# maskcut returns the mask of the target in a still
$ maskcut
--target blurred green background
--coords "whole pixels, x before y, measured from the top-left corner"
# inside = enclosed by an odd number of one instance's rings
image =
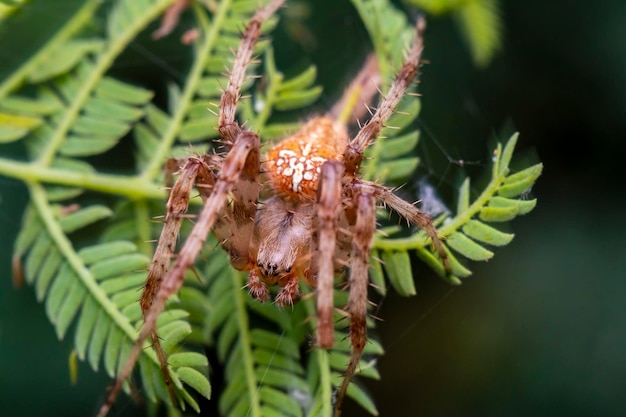
[[[546,168],[533,191],[539,202],[536,210],[512,223],[516,238],[488,263],[471,265],[474,274],[456,289],[446,285],[419,263],[418,297],[407,300],[391,293],[381,301],[379,335],[387,353],[378,362],[383,380],[367,383],[383,416],[613,416],[626,415],[623,392],[626,382],[626,234],[623,162],[626,157],[626,2],[619,0],[558,2],[535,0],[501,1],[505,32],[504,46],[488,69],[476,70],[453,19],[446,17],[429,19],[426,57],[431,63],[423,69],[421,89],[423,97],[420,177],[446,190],[457,186],[462,175],[486,169],[495,136],[506,125],[521,131],[518,155],[523,166],[541,160]],[[12,245],[27,198],[22,184],[0,177],[0,414],[10,416],[92,416],[104,395],[107,378],[80,364],[78,386],[70,385],[68,366],[72,338],[59,343],[32,291],[12,289],[10,260]],[[349,2],[316,1],[304,23],[317,43],[306,53],[319,67],[320,80],[330,92],[336,84],[345,84],[358,69],[367,47],[363,28]],[[275,36],[279,65],[287,70],[295,54],[304,54],[295,42],[285,39],[285,23]],[[131,76],[144,70],[145,62],[130,53],[116,67]],[[111,415],[132,415],[135,409],[117,408]],[[344,416],[363,415],[361,410],[347,406]],[[174,65],[181,58],[166,53],[160,57]],[[11,51],[12,41],[0,38],[3,51]],[[324,95],[321,105],[330,105],[336,97]],[[478,166],[457,164],[459,160],[476,162]]]

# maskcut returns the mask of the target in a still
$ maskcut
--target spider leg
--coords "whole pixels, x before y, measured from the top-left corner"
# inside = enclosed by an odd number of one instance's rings
[[[254,224],[259,193],[261,186],[259,181],[260,151],[257,147],[250,151],[242,171],[232,190],[232,201],[223,208],[216,222],[213,232],[223,248],[229,255],[230,261],[233,267],[238,270],[251,270],[255,264],[250,248],[254,233]]]
[[[198,158],[189,158],[180,171],[180,176],[171,189],[167,204],[167,211],[164,224],[150,267],[140,301],[143,318],[146,319],[163,280],[169,269],[170,262],[174,255],[183,216],[187,212],[191,190],[200,170],[207,171],[204,162]],[[150,335],[154,349],[158,357],[168,391],[172,400],[175,401],[176,397],[173,390],[172,383],[167,367],[166,355],[161,346],[156,330],[153,328]],[[175,160],[169,160],[166,169],[170,171],[179,164]],[[168,171],[165,176],[172,176]]]
[[[245,181],[249,180],[249,169],[256,169],[258,176],[260,143],[258,135],[242,130],[235,120],[236,107],[240,96],[241,87],[245,79],[245,70],[250,60],[256,43],[261,33],[261,24],[281,6],[284,0],[274,0],[255,14],[247,26],[235,59],[226,90],[222,93],[218,129],[224,142],[231,149],[222,162],[219,177],[214,184],[210,184],[216,177],[206,170],[201,176],[200,183],[204,179],[210,183],[200,185],[201,193],[206,199],[202,210],[172,269],[168,271],[169,261],[173,255],[181,217],[176,210],[172,210],[172,220],[166,222],[153,263],[150,270],[155,271],[152,280],[149,276],[142,300],[142,307],[144,318],[144,325],[114,385],[98,413],[99,417],[105,416],[111,407],[124,382],[131,373],[143,347],[143,343],[150,335],[155,343],[162,368],[168,380],[167,367],[164,363],[165,355],[161,348],[156,335],[156,320],[164,308],[168,298],[178,290],[184,281],[185,272],[192,266],[219,214],[222,210],[229,194],[233,190],[242,174]],[[198,176],[198,169],[190,168],[191,172],[185,172],[176,182],[169,199],[174,204],[179,202],[187,208],[190,189],[194,181]],[[174,192],[180,182],[180,189],[185,191],[180,195]],[[210,195],[205,192],[211,188]]]
[[[361,129],[355,137],[349,144],[344,154],[344,161],[346,169],[346,174],[351,177],[355,177],[358,173],[363,158],[363,154],[365,150],[379,135],[385,123],[389,118],[401,100],[404,96],[406,91],[417,74],[423,48],[423,33],[425,29],[425,20],[421,17],[416,24],[416,36],[407,56],[406,60],[385,98],[380,104],[372,117]]]
[[[238,270],[251,270],[255,260],[250,258],[249,251],[250,243],[254,234],[254,222],[257,206],[258,195],[260,190],[259,177],[260,157],[258,151],[248,157],[256,159],[248,163],[234,187],[232,206],[225,209],[216,226],[214,232],[224,250],[229,253],[231,264]],[[228,147],[232,146],[242,130],[235,118],[241,89],[246,77],[246,68],[251,61],[255,45],[261,34],[261,25],[266,20],[281,6],[284,0],[274,0],[254,15],[248,24],[243,34],[241,43],[236,53],[232,70],[229,75],[229,81],[221,97],[220,109],[218,117],[219,123],[218,129],[223,141]]]
[[[339,417],[341,413],[342,403],[351,380],[356,371],[367,340],[367,329],[366,320],[368,299],[367,298],[367,290],[369,282],[368,274],[369,258],[373,237],[376,230],[376,200],[374,194],[370,189],[356,185],[357,189],[353,197],[353,205],[356,210],[356,218],[350,258],[349,299],[347,308],[350,318],[350,329],[349,333],[352,350],[350,360],[345,372],[343,381],[337,392],[334,408],[334,417]]]
[[[362,185],[367,187],[372,190],[377,199],[382,201],[389,206],[404,218],[424,230],[429,237],[434,248],[438,254],[443,264],[445,270],[448,275],[451,271],[450,262],[437,232],[430,217],[418,209],[415,205],[408,202],[397,196],[388,188],[382,185],[367,181],[361,181]]]
[[[240,98],[240,91],[246,77],[246,68],[251,60],[255,45],[261,34],[261,24],[276,12],[279,7],[283,4],[284,0],[273,0],[253,16],[246,28],[236,54],[232,70],[229,75],[229,80],[226,88],[222,94],[218,119],[219,123],[218,129],[225,143],[232,145],[241,129],[235,119],[238,101]]]
[[[151,291],[152,302],[147,313],[144,314],[144,324],[121,372],[106,401],[100,409],[98,416],[104,417],[112,405],[124,382],[129,376],[143,348],[143,342],[156,332],[156,322],[170,296],[178,291],[184,281],[185,272],[192,266],[204,243],[217,217],[245,166],[250,153],[258,152],[259,146],[259,136],[250,132],[242,131],[231,150],[224,160],[219,178],[213,188],[211,195],[206,201],[189,236],[180,251],[172,268],[160,278],[160,282],[155,294]],[[166,249],[167,253],[157,258],[158,269],[163,269],[163,262],[169,262],[171,246],[175,241],[167,237]],[[188,177],[179,177],[177,182],[189,187],[193,181]],[[170,199],[175,198],[175,194],[173,189]]]
[[[317,300],[318,328],[317,340],[320,347],[327,349],[332,348],[334,341],[333,304],[334,262],[336,239],[338,217],[342,204],[341,194],[342,186],[343,164],[338,161],[327,161],[322,165],[318,189],[318,202],[316,210],[318,225],[318,248],[317,265],[313,265],[314,271],[310,272],[313,276],[317,272]]]

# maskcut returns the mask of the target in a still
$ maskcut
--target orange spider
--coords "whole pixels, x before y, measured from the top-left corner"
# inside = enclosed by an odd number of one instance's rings
[[[146,338],[151,337],[171,389],[166,360],[157,336],[156,321],[167,301],[182,285],[186,271],[192,267],[209,233],[213,232],[229,255],[232,266],[240,271],[249,271],[248,289],[259,302],[269,299],[268,285],[278,284],[281,288],[274,300],[281,306],[293,304],[299,298],[298,283],[301,277],[317,291],[317,343],[320,348],[329,349],[334,344],[333,291],[335,274],[349,266],[347,312],[350,322],[349,331],[352,353],[343,381],[337,392],[334,408],[337,417],[349,383],[355,372],[367,339],[366,333],[368,266],[371,246],[376,227],[376,203],[380,201],[426,231],[446,267],[447,257],[430,218],[414,205],[399,198],[387,187],[360,178],[359,173],[364,151],[378,137],[385,122],[391,115],[417,74],[423,47],[424,19],[418,20],[415,38],[404,63],[390,89],[375,112],[354,138],[350,139],[345,126],[331,115],[313,118],[294,134],[275,145],[261,163],[259,135],[243,128],[235,119],[240,92],[255,44],[261,33],[261,24],[282,5],[283,0],[275,0],[257,12],[248,24],[237,52],[227,86],[221,98],[218,129],[227,154],[191,157],[179,163],[179,176],[171,190],[164,227],[152,262],[141,302],[145,323],[129,358],[99,415],[106,415],[125,379],[130,375]],[[174,256],[181,220],[187,210],[191,191],[195,185],[205,203],[178,255]],[[264,178],[273,194],[263,201],[258,201]]]

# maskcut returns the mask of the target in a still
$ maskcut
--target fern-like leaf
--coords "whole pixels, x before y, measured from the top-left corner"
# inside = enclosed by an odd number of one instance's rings
[[[412,285],[413,279],[409,268],[402,268],[401,273],[395,261],[400,253],[414,250],[417,255],[448,281],[454,284],[460,284],[460,279],[468,276],[472,273],[459,259],[457,255],[476,261],[489,260],[494,254],[487,246],[505,246],[514,236],[486,223],[501,223],[510,221],[519,215],[527,214],[536,206],[536,200],[528,200],[523,197],[541,174],[543,164],[537,164],[511,175],[509,166],[517,140],[517,135],[513,135],[504,146],[498,145],[494,152],[491,180],[477,198],[471,201],[470,194],[470,181],[468,177],[459,188],[456,216],[452,217],[444,215],[437,220],[440,225],[438,231],[448,255],[452,271],[451,275],[446,274],[442,264],[429,249],[429,242],[424,232],[418,232],[409,237],[397,238],[378,236],[374,245],[383,260],[388,259],[392,262],[384,262],[384,268],[395,288],[407,295],[406,287],[414,291]]]
[[[39,300],[45,302],[46,312],[61,339],[72,323],[76,321],[75,348],[79,359],[87,360],[95,370],[103,365],[106,372],[113,378],[126,360],[137,334],[137,328],[142,322],[137,302],[137,289],[143,285],[150,249],[143,243],[151,238],[151,231],[136,223],[131,238],[120,240],[108,239],[104,233],[100,241],[83,242],[77,238],[85,227],[96,230],[114,213],[106,206],[92,205],[82,208],[70,202],[65,207],[52,203],[77,199],[88,188],[100,191],[113,190],[116,183],[132,183],[132,179],[102,175],[82,158],[103,154],[115,146],[144,114],[144,107],[152,97],[152,92],[114,80],[106,74],[112,63],[134,37],[169,5],[169,0],[118,1],[109,11],[106,31],[101,38],[68,38],[47,48],[48,60],[36,59],[39,64],[28,71],[27,80],[35,85],[35,95],[13,94],[3,100],[2,110],[11,115],[8,119],[9,125],[16,120],[22,122],[20,134],[13,134],[10,140],[23,140],[32,162],[3,161],[4,172],[27,181],[32,201],[15,249],[15,260],[24,259],[25,279],[34,286]],[[187,390],[191,387],[206,397],[210,392],[206,372],[207,361],[181,352],[171,374],[183,407],[185,403],[198,410],[197,402]],[[182,339],[193,332],[186,320],[187,311],[170,309],[159,321],[167,352],[176,352]],[[146,348],[139,360],[144,389],[152,399],[170,401],[163,380],[151,377],[161,372],[155,354]],[[145,202],[135,202],[136,220],[147,222],[152,215]],[[149,180],[137,178],[133,187],[142,193],[155,186]]]
[[[168,85],[168,106],[156,105],[152,91],[118,80],[111,75],[112,64],[139,33],[171,4],[173,0],[120,0],[111,5],[89,0],[75,14],[67,28],[54,35],[49,43],[42,42],[0,88],[0,143],[21,141],[28,154],[28,162],[0,158],[0,174],[25,181],[32,199],[15,248],[15,263],[23,263],[26,281],[32,285],[59,337],[66,337],[73,322],[76,357],[114,377],[126,360],[143,319],[137,300],[153,248],[150,242],[162,226],[152,220],[164,212],[163,164],[168,157],[207,151],[210,139],[217,137],[216,116],[206,109],[216,106],[227,80],[224,72],[240,40],[240,31],[260,4],[255,0],[222,0],[210,12],[197,2],[191,12],[199,33],[187,72],[180,76],[180,83]],[[198,262],[196,273],[190,271],[183,289],[170,302],[157,323],[180,405],[198,409],[194,391],[208,398],[211,393],[205,355],[182,349],[182,343],[212,345],[225,369],[225,385],[217,406],[222,414],[232,416],[330,416],[332,405],[332,387],[339,384],[350,354],[345,317],[336,313],[338,343],[329,351],[304,348],[315,328],[315,300],[309,295],[290,310],[256,302],[242,288],[245,277],[231,268],[225,255],[219,250],[205,251]],[[453,269],[452,283],[471,273],[459,258],[483,260],[493,256],[490,247],[507,245],[513,236],[487,223],[507,221],[534,208],[534,202],[518,197],[525,194],[542,171],[539,165],[511,174],[508,170],[515,140],[496,150],[492,182],[473,200],[468,179],[460,189],[456,216],[436,219]],[[299,123],[277,122],[271,116],[307,107],[321,95],[321,88],[315,85],[316,69],[312,66],[287,79],[276,66],[272,45],[263,39],[254,50],[264,65],[251,64],[249,74],[263,74],[262,89],[252,89],[254,78],[250,77],[244,87],[253,97],[240,103],[238,116],[251,130],[261,133],[263,146],[297,128]],[[370,180],[400,184],[420,163],[414,152],[420,135],[412,126],[421,106],[416,96],[406,96],[378,140],[369,149],[363,175]],[[410,22],[387,0],[352,0],[371,36],[385,84],[390,82],[403,60],[403,52],[415,34]],[[412,251],[443,275],[443,265],[430,251],[427,236],[416,230],[410,237],[396,238],[392,230],[389,237],[377,236],[371,264],[371,282],[384,293],[387,279],[402,295],[415,294],[409,258]],[[148,348],[140,354],[138,374],[148,399],[171,402],[154,353]],[[123,174],[108,174],[99,163],[131,135],[134,142],[134,165]],[[379,378],[374,364],[383,347],[371,337],[357,371],[362,377]],[[347,394],[374,415],[375,403],[357,383],[352,383]],[[106,16],[97,29],[84,26],[96,16]],[[336,291],[336,307],[346,306],[346,293]],[[274,17],[262,27],[266,34],[277,24]]]

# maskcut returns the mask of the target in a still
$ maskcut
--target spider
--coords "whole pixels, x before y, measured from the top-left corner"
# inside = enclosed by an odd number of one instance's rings
[[[160,346],[156,330],[156,321],[167,301],[182,285],[186,271],[192,267],[210,231],[214,233],[235,269],[249,272],[247,287],[253,297],[263,302],[270,298],[269,286],[276,284],[281,287],[274,299],[278,306],[289,306],[299,299],[298,280],[303,279],[317,292],[317,346],[327,350],[334,345],[333,300],[334,276],[349,266],[347,312],[352,353],[343,381],[336,394],[334,408],[336,417],[340,414],[343,399],[350,381],[356,370],[367,339],[366,330],[368,274],[369,255],[376,226],[376,208],[378,200],[427,232],[443,263],[447,266],[447,257],[430,218],[415,206],[395,195],[390,188],[359,178],[359,172],[365,150],[379,135],[385,122],[393,112],[417,74],[423,47],[424,19],[418,19],[415,37],[405,61],[389,91],[369,120],[351,140],[346,127],[330,114],[312,118],[295,133],[279,142],[261,159],[259,135],[243,128],[235,118],[246,69],[261,31],[261,24],[281,6],[284,0],[273,0],[254,15],[244,31],[219,108],[218,128],[226,153],[191,157],[170,163],[179,168],[178,178],[171,189],[163,229],[151,265],[141,301],[144,324],[129,358],[99,415],[106,415],[123,383],[130,374],[146,339],[151,338],[172,395],[165,354]],[[181,222],[187,210],[191,192],[194,185],[203,200],[203,207],[197,216],[194,227],[176,256],[175,248]],[[258,197],[265,181],[273,196],[261,202]]]

